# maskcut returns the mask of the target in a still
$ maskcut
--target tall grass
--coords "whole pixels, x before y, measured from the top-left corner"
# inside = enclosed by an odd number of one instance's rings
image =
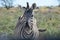
[[[41,11],[36,12],[34,15],[35,15],[35,18],[37,19],[37,26],[38,26],[38,28],[40,28],[40,29],[44,29],[44,28],[47,29],[46,31],[41,33],[42,35],[44,35],[45,38],[46,38],[46,40],[50,39],[50,40],[60,39],[60,11],[59,12],[45,12],[45,13],[42,13]],[[11,9],[11,10],[2,9],[0,10],[0,33],[8,33],[8,34],[13,34],[14,28],[15,28],[19,16],[21,16],[23,13],[20,10],[18,10],[18,8],[16,10],[15,9],[13,10]],[[12,10],[12,11],[11,10]]]

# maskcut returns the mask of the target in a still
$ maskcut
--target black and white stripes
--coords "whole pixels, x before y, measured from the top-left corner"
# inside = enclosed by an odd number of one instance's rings
[[[39,34],[38,27],[37,29],[36,23],[36,19],[34,17],[33,12],[34,6],[31,7],[33,8],[28,8],[26,9],[22,17],[19,17],[18,22],[15,29],[15,37],[19,40],[38,40]],[[27,8],[28,7],[29,6],[28,4]]]

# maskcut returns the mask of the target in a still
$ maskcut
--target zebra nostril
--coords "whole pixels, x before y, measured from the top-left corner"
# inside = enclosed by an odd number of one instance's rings
[[[30,18],[33,19],[33,17]]]

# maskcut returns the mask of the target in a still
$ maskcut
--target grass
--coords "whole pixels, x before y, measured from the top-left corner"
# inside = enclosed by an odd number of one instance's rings
[[[47,30],[44,34],[45,34],[46,40],[60,40],[60,14],[59,14],[55,12],[46,12],[44,13],[39,12],[35,13],[35,16],[37,20],[37,26],[42,29],[44,28],[48,29]],[[42,34],[44,33],[42,33],[40,33]]]
[[[21,14],[21,12],[18,12],[16,9],[16,12],[14,12],[15,10],[13,12],[9,10],[3,9],[4,10],[0,11],[0,32],[1,32],[13,33],[13,31],[16,25],[16,21],[17,23],[18,18]]]
[[[46,30],[48,31],[44,32],[43,33],[46,38],[46,40],[51,39],[49,40],[53,40],[60,39],[60,11],[54,11],[50,12],[52,11],[41,12],[41,8],[40,10],[37,10],[39,11],[35,13],[35,17],[37,20],[37,25],[38,27],[43,29],[44,28],[48,29]],[[6,10],[5,8],[1,8],[3,9],[0,9],[0,33],[4,33],[4,32],[9,34],[13,34],[14,29],[16,25],[18,18],[18,17],[22,15],[22,13],[18,8],[14,9]],[[52,10],[57,10],[55,9],[59,10],[60,10],[58,6],[58,9],[56,8],[57,9],[53,8]],[[44,11],[43,9],[42,11]],[[49,10],[49,9],[48,8],[48,10]],[[11,12],[11,10],[12,10],[12,11]],[[41,34],[42,34],[42,33],[41,32]]]

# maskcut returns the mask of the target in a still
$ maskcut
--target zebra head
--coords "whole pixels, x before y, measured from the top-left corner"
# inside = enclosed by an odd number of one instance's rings
[[[31,22],[33,22],[34,13],[33,10],[36,9],[36,4],[34,2],[30,8],[28,1],[27,3],[27,7],[25,7],[25,11],[22,17],[24,17],[26,21],[26,25],[28,25],[28,27],[32,27],[31,24]]]
[[[34,2],[31,8],[29,7],[29,3],[27,1],[27,7],[25,9],[24,15],[22,16],[26,17],[26,21],[27,20],[32,17],[33,17],[33,11],[36,7],[36,4]]]

